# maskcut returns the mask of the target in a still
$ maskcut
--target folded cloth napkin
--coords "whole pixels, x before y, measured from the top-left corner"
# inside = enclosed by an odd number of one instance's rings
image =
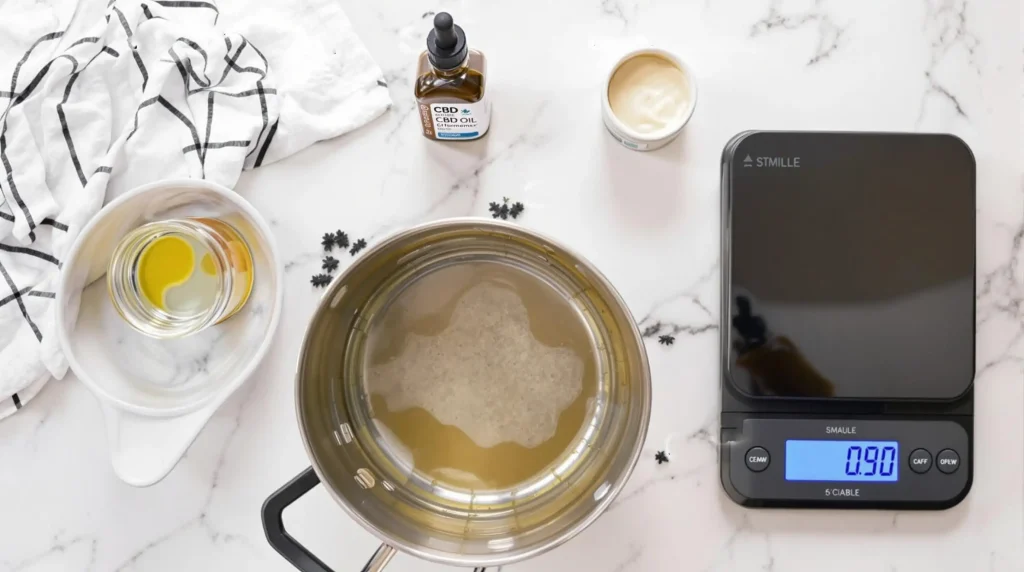
[[[54,334],[54,295],[62,260],[84,224],[110,199],[139,184],[167,178],[205,178],[232,187],[242,171],[286,157],[313,142],[346,133],[382,114],[391,104],[382,74],[358,39],[335,0],[243,0],[215,3],[211,0],[8,0],[0,3],[0,290],[0,418],[13,413],[34,396],[51,376],[61,378],[68,368]]]

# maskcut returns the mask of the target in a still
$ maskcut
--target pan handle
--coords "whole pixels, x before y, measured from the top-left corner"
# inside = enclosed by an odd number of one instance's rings
[[[265,502],[262,508],[262,520],[266,536],[272,547],[297,569],[303,572],[334,572],[327,565],[294,539],[284,528],[282,517],[283,510],[320,483],[319,478],[312,467],[309,467],[270,496]],[[396,552],[396,549],[383,542],[361,571],[363,572],[381,572]]]

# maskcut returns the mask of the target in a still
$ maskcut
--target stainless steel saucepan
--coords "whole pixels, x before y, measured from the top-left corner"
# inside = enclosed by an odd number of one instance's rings
[[[651,389],[648,361],[637,327],[625,304],[606,278],[585,260],[554,241],[519,226],[482,219],[452,219],[422,225],[391,236],[370,250],[332,282],[319,304],[304,338],[296,378],[296,407],[301,432],[312,466],[271,496],[263,507],[264,527],[270,544],[297,568],[306,572],[325,572],[331,569],[284,531],[281,515],[285,508],[321,481],[344,511],[383,542],[363,572],[381,571],[397,550],[431,561],[466,567],[498,566],[530,558],[565,542],[583,530],[607,508],[627,481],[643,445],[650,415]],[[552,470],[507,490],[468,491],[449,488],[414,471],[392,451],[371,417],[368,400],[359,377],[368,326],[381,309],[410,283],[440,267],[482,261],[513,265],[556,289],[575,308],[590,331],[597,367],[596,395],[589,405],[584,426]]]

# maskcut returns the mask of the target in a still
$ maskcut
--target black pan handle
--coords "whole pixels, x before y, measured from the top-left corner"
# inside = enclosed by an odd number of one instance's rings
[[[295,540],[284,528],[282,517],[283,510],[320,483],[319,477],[310,466],[270,496],[262,506],[262,519],[265,533],[270,545],[290,563],[303,572],[333,572],[328,566]]]
[[[334,572],[327,565],[294,539],[284,528],[282,514],[285,509],[321,482],[312,467],[309,467],[270,496],[265,502],[262,508],[262,519],[265,533],[271,546],[297,569],[303,572]],[[390,545],[382,544],[364,567],[362,572],[378,572],[384,568],[396,551]]]
[[[269,543],[275,550],[297,569],[303,572],[333,572],[333,570],[292,537],[284,528],[282,516],[285,509],[321,482],[313,467],[309,467],[271,495],[265,502],[262,508],[262,519],[265,533]],[[386,543],[382,543],[375,553],[363,568],[361,572],[381,572],[396,553],[396,549]],[[473,568],[474,572],[485,572],[485,567]]]

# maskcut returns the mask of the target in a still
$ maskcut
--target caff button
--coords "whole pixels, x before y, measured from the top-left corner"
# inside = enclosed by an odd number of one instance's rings
[[[924,449],[916,449],[910,454],[909,463],[911,470],[916,473],[922,474],[927,472],[931,469],[932,463],[932,458],[930,453]]]
[[[939,453],[936,458],[936,463],[939,470],[946,474],[954,473],[959,467],[959,457],[957,453],[949,448]]]
[[[749,470],[755,472],[761,472],[768,468],[770,461],[770,457],[768,451],[761,447],[754,447],[747,451],[745,458],[746,465]]]

